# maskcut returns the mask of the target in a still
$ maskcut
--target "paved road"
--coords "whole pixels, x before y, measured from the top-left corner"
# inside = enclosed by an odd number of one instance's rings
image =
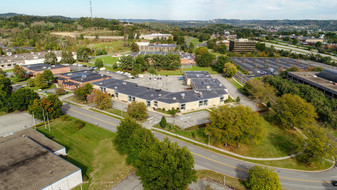
[[[296,48],[289,46],[282,45],[276,44],[265,42],[266,46],[271,47],[269,46],[274,46],[276,50],[277,49],[280,49],[289,50],[287,51],[292,50],[294,52],[300,53],[304,54],[303,53],[309,54],[313,53],[314,54],[321,54],[319,55],[326,57],[324,56],[328,56],[330,57],[334,60],[337,61],[337,57],[335,56],[328,55],[320,53],[318,53],[310,51],[297,48]]]
[[[215,153],[176,139],[170,138],[172,142],[177,142],[181,147],[185,146],[192,152],[196,164],[202,167],[235,177],[243,179],[247,176],[247,172],[248,168],[254,165],[254,164]],[[329,182],[333,179],[337,179],[337,167],[324,172],[305,172],[282,169],[275,169],[280,178],[283,188],[290,189],[301,189],[305,190],[322,189],[337,189],[337,188],[332,186]],[[94,124],[116,133],[116,127],[120,121],[111,117],[74,106],[66,104],[63,109],[66,114]],[[153,133],[158,139],[162,139],[166,137],[165,135],[155,132]]]

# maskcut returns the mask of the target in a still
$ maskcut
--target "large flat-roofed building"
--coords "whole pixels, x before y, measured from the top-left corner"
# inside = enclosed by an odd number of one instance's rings
[[[18,135],[1,138],[0,145],[0,169],[0,189],[15,189],[30,190],[34,189],[55,190],[68,190],[74,188],[82,183],[82,178],[81,169],[77,167],[55,154],[51,150],[45,147],[52,147],[51,143],[46,142],[51,141],[44,136],[45,140],[38,138],[32,138],[30,133],[26,135]]]
[[[255,51],[256,47],[256,43],[257,42],[246,39],[240,39],[236,40],[231,40],[230,42],[229,51],[236,53],[246,53]]]
[[[35,76],[40,73],[40,74],[44,72],[44,70],[50,70],[53,74],[57,74],[70,72],[70,68],[69,65],[63,65],[57,64],[59,65],[50,65],[42,63],[38,64],[25,65],[21,66],[27,71],[27,74],[34,76]]]
[[[73,90],[79,87],[81,87],[88,83],[91,83],[100,81],[105,80],[110,78],[112,77],[105,75],[97,73],[99,72],[93,71],[83,70],[85,71],[79,71],[64,73],[59,75],[57,79],[58,83],[59,84],[63,87],[67,89]]]
[[[98,82],[93,83],[95,89],[98,89],[102,91],[112,95],[115,100],[123,102],[128,103],[135,101],[140,102],[144,102],[149,108],[158,109],[162,109],[169,110],[173,108],[178,109],[183,112],[196,110],[214,106],[223,105],[225,100],[228,99],[228,92],[226,88],[218,81],[211,77],[212,80],[208,81],[205,83],[202,81],[195,81],[191,87],[195,89],[178,92],[174,92],[164,91],[160,89],[155,89],[146,87],[130,82],[114,79],[110,79]],[[204,73],[209,75],[208,72]]]
[[[318,90],[324,93],[327,97],[337,99],[337,70],[327,69],[317,73],[319,72],[289,72],[287,76],[288,79],[293,81],[297,83],[309,85]]]
[[[26,53],[16,54],[12,55],[12,54],[0,56],[0,68],[5,70],[7,69],[11,69],[16,65],[27,65],[34,64],[43,63],[45,59],[45,55],[50,52],[32,52],[30,53]],[[52,51],[56,56],[59,62],[61,59],[61,51]],[[75,53],[73,53],[73,57],[76,59],[77,58]]]
[[[174,51],[176,48],[177,47],[176,44],[158,44],[154,43],[154,44],[147,42],[136,42],[138,46],[140,51],[161,51],[165,52],[170,51]]]
[[[174,37],[170,34],[152,33],[154,34],[143,34],[138,37],[141,39],[152,40],[156,38],[162,39],[166,40],[170,38],[170,37],[172,38]]]

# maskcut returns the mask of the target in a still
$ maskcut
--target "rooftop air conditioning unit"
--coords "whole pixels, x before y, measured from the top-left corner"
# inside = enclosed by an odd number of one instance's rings
[[[103,83],[101,82],[98,84],[103,85]]]
[[[186,93],[181,93],[182,100],[183,98],[184,100],[185,94]]]
[[[43,69],[46,69],[46,67],[43,67]]]
[[[117,85],[116,87],[115,85],[114,89],[118,89]]]
[[[123,82],[123,85],[126,85],[126,82]]]
[[[159,97],[163,96],[161,95],[163,94],[158,94]]]
[[[174,100],[176,100],[176,97],[171,98]]]

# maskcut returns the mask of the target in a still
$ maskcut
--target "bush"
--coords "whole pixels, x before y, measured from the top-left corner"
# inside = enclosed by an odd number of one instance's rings
[[[31,78],[27,80],[27,86],[30,87],[34,87],[35,85],[34,80],[35,79]]]
[[[63,121],[70,121],[71,120],[69,116],[65,115],[61,115],[63,116],[60,116],[60,119]]]
[[[239,95],[236,99],[236,102],[240,102],[240,97]]]
[[[75,130],[79,131],[80,130],[85,126],[85,123],[83,121],[77,120],[74,122],[74,126]]]
[[[132,102],[132,103],[128,105],[127,111],[128,115],[129,116],[135,119],[140,120],[146,119],[148,117],[147,108],[145,104],[146,103],[140,102]]]
[[[196,132],[195,131],[191,131],[193,132],[191,133],[193,138],[197,137],[196,136]]]
[[[61,88],[57,88],[55,91],[56,94],[58,95],[62,95],[66,94],[66,93],[65,89]]]
[[[160,122],[159,123],[162,128],[165,128],[167,124],[166,119],[163,115],[162,118]]]
[[[96,59],[95,62],[95,67],[100,68],[102,68],[104,65],[102,60],[100,59]]]

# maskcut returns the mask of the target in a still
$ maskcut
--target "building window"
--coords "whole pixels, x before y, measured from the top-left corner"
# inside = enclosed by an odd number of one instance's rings
[[[115,93],[115,98],[118,98],[118,93]]]
[[[224,101],[224,97],[220,97],[220,103],[223,103]]]
[[[132,101],[134,102],[135,101],[135,97],[132,97]]]
[[[128,101],[131,102],[132,101],[132,97],[130,96],[128,96]]]
[[[203,100],[199,101],[199,107],[203,106],[203,101],[201,101]]]
[[[204,106],[208,106],[208,100],[204,100]]]
[[[154,101],[154,106],[157,107],[158,107],[158,102],[156,101]]]
[[[146,103],[149,108],[151,106],[151,102],[147,100]]]
[[[180,110],[185,110],[186,108],[186,104],[181,104],[181,106]]]
[[[106,92],[106,88],[102,87],[100,87],[100,88],[102,92]]]

